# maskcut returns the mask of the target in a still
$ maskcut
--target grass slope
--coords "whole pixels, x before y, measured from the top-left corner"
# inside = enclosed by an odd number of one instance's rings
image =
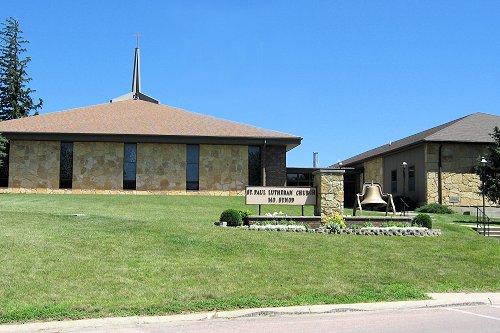
[[[440,219],[463,220],[464,216],[438,217],[435,226],[442,229],[443,236],[435,238],[381,237],[245,231],[232,228],[216,228],[213,223],[225,208],[248,209],[257,212],[257,207],[247,207],[240,197],[86,195],[0,195],[0,323],[20,321],[144,314],[159,314],[248,307],[418,299],[425,297],[423,292],[469,291],[495,291],[500,289],[500,241],[480,236],[464,227]],[[262,213],[282,210],[291,215],[300,215],[300,207],[265,207]],[[64,216],[71,213],[86,214],[80,217]],[[307,207],[306,213],[312,214],[312,207]]]

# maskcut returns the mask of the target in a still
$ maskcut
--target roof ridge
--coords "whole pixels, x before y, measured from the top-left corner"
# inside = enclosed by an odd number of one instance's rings
[[[435,134],[457,123],[475,114],[476,113],[473,113],[448,122],[434,127],[428,130],[417,133],[418,134],[423,134],[423,133],[428,131],[429,133],[430,134],[425,137],[424,136],[424,140],[430,136]]]
[[[476,112],[462,117],[431,128],[400,139],[389,144],[382,145],[353,156],[342,161],[343,165],[347,166],[353,163],[360,163],[365,160],[391,152],[405,147],[423,142],[432,141],[439,141],[448,134],[450,128],[460,127],[460,124],[466,120],[474,116],[500,117],[496,115],[479,112]],[[454,139],[444,140],[445,141],[449,141]],[[468,125],[468,121],[464,123]],[[469,126],[464,126],[465,127],[471,127]]]
[[[289,146],[296,146],[303,138],[291,134],[226,119],[218,118],[212,115],[208,115],[162,104],[156,104],[141,100],[126,100],[118,102],[98,104],[93,106],[75,108],[68,110],[46,113],[38,116],[0,122],[0,132],[9,133],[29,133],[29,135],[44,135],[56,133],[71,135],[81,134],[158,136],[165,137],[184,136],[189,137],[224,138],[228,139],[233,138],[279,139],[292,142]]]
[[[194,114],[201,116],[210,118],[216,120],[220,120],[239,125],[242,125],[251,127],[266,131],[267,131],[294,136],[296,136],[291,134],[279,131],[271,130],[261,127],[245,123],[239,122],[233,120],[229,120],[224,118],[218,118],[218,117],[197,112],[181,108],[167,105],[163,104],[159,104],[159,105],[164,106],[178,110],[189,113]]]

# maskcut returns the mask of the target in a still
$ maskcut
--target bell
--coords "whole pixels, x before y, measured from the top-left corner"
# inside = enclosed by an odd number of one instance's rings
[[[387,205],[386,201],[382,199],[380,187],[374,184],[366,186],[363,202],[362,200],[361,204],[362,206],[366,206],[374,208],[383,207]]]

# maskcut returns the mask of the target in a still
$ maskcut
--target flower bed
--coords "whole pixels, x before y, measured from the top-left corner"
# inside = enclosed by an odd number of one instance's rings
[[[441,235],[441,229],[430,229],[422,227],[367,227],[369,228],[353,229],[341,229],[340,234],[352,234],[363,235],[386,236],[404,236],[427,237],[433,237]]]
[[[249,226],[246,228],[250,230],[265,231],[275,231],[296,232],[306,232],[309,230],[315,230],[313,229],[309,229],[304,225],[277,225],[273,224],[267,225],[258,225],[254,224]]]
[[[298,232],[305,232],[325,234],[346,234],[357,235],[380,236],[402,236],[425,237],[435,237],[441,235],[441,229],[429,229],[421,227],[372,227],[356,229],[349,229],[351,228],[341,229],[337,232],[327,229],[321,227],[316,229],[312,229],[302,225],[277,225],[271,224],[269,225],[253,225],[240,227],[245,230],[264,231]]]

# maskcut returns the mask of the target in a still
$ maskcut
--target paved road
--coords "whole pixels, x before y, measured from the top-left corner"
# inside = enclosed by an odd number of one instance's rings
[[[124,323],[111,326],[103,326],[97,327],[91,324],[87,327],[74,327],[32,330],[28,332],[59,333],[101,333],[105,332],[128,333],[166,333],[174,332],[197,333],[219,333],[262,332],[285,333],[314,332],[318,333],[353,332],[371,333],[376,332],[390,333],[395,332],[419,333],[426,332],[445,332],[462,333],[469,332],[500,333],[500,306],[494,305],[477,306],[392,310],[346,312],[322,314],[284,315],[273,317],[252,317],[228,319],[213,319],[198,321],[131,323]]]

